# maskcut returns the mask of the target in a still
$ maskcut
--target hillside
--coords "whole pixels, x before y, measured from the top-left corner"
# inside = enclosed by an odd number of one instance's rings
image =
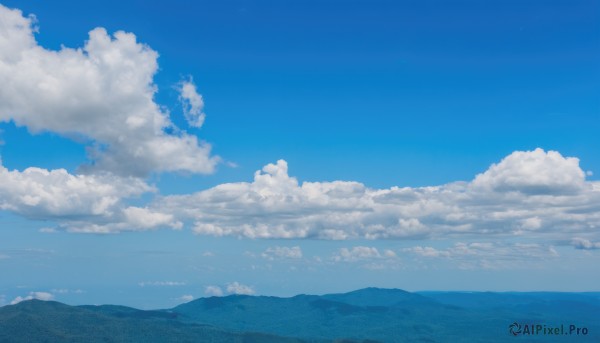
[[[169,309],[148,311],[114,305],[90,306],[70,306],[56,302],[32,300],[0,308],[0,342],[250,342],[283,343],[316,342],[504,342],[513,338],[507,328],[513,322],[550,325],[575,325],[588,328],[588,335],[576,337],[578,342],[600,342],[600,297],[598,293],[550,293],[430,292],[412,293],[396,289],[368,288],[347,293],[321,295],[298,295],[290,298],[238,295],[202,298]],[[569,337],[541,336],[529,336],[526,341],[566,342]]]

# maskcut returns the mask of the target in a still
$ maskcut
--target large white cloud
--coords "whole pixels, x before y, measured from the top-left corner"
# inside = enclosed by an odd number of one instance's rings
[[[132,230],[145,230],[163,227],[180,228],[182,224],[176,220],[173,215],[143,207],[127,206],[127,199],[156,190],[140,179],[132,177],[121,177],[108,173],[84,175],[73,175],[63,169],[49,170],[38,168],[28,168],[23,171],[9,170],[3,166],[0,160],[0,210],[7,210],[32,219],[57,221],[61,227],[70,231],[103,233]]]
[[[539,148],[533,151],[518,151],[504,158],[500,163],[492,165],[487,171],[477,176],[473,182],[473,186],[499,192],[508,191],[515,191],[533,195],[538,194],[550,194],[575,193],[585,187],[585,173],[579,168],[579,159],[572,157],[564,158],[560,153],[553,151],[546,152]]]
[[[64,47],[57,51],[45,49],[35,41],[34,17],[24,17],[20,10],[12,10],[0,5],[0,92],[0,121],[13,121],[20,126],[25,126],[33,133],[49,131],[87,142],[91,163],[85,167],[89,170],[103,170],[124,175],[142,176],[152,172],[171,171],[183,171],[197,173],[211,173],[219,159],[210,155],[211,145],[199,141],[196,137],[178,129],[170,122],[168,110],[160,107],[153,99],[157,89],[153,82],[153,77],[157,70],[157,53],[145,45],[137,42],[134,34],[118,31],[111,38],[104,28],[97,28],[89,32],[89,39],[82,48],[74,49]],[[190,81],[183,84],[182,97],[189,105],[186,109],[186,114],[194,126],[200,126],[204,119],[202,97],[195,92],[195,87]],[[175,132],[168,135],[165,130]]]
[[[254,181],[224,184],[194,194],[169,196],[157,200],[153,207],[175,215],[182,220],[192,221],[195,233],[219,236],[229,235],[254,238],[306,238],[339,239],[363,238],[372,239],[441,237],[465,235],[530,235],[543,233],[558,240],[577,233],[597,233],[600,226],[600,183],[587,181],[575,158],[565,158],[559,152],[537,149],[533,151],[516,151],[478,176],[471,182],[458,182],[434,187],[371,189],[358,182],[306,182],[299,184],[296,178],[289,176],[287,163],[282,160],[266,166],[255,173]]]

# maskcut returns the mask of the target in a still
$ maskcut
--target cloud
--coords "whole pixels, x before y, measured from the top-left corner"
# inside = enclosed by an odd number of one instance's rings
[[[9,305],[14,305],[20,303],[20,302],[34,299],[46,301],[52,300],[54,298],[53,294],[46,292],[30,292],[29,295],[28,295],[24,297],[18,296],[11,301]]]
[[[31,219],[58,221],[60,227],[69,231],[78,232],[104,233],[135,230],[147,230],[161,227],[182,228],[182,223],[176,220],[173,215],[146,208],[127,206],[125,201],[156,190],[139,178],[118,176],[108,173],[84,175],[72,175],[64,169],[49,170],[40,168],[28,168],[23,171],[9,170],[3,166],[0,159],[0,210],[6,210]],[[43,232],[53,232],[46,228]]]
[[[185,282],[169,281],[146,281],[144,282],[140,282],[137,284],[141,287],[152,286],[162,287],[167,286],[167,287],[176,286],[185,286],[186,284]]]
[[[395,253],[391,250],[384,250],[383,254],[380,253],[378,249],[374,247],[360,246],[356,246],[350,249],[348,248],[343,248],[339,249],[338,253],[334,255],[332,259],[337,262],[353,262],[376,259],[392,259],[397,257]]]
[[[300,184],[296,178],[289,176],[287,163],[283,160],[268,165],[255,173],[253,182],[227,183],[192,194],[161,197],[150,207],[172,214],[181,221],[192,222],[194,233],[204,235],[258,238],[376,239],[437,238],[453,236],[523,236],[546,233],[556,237],[581,233],[595,233],[600,225],[600,183],[586,180],[576,158],[564,157],[559,152],[537,149],[532,151],[516,151],[469,182],[455,182],[439,186],[419,187],[393,187],[386,189],[373,189],[357,182],[334,181],[330,182],[304,182]]]
[[[302,256],[302,251],[299,246],[289,247],[281,247],[278,246],[274,247],[269,247],[260,255],[264,258],[269,260],[282,259],[301,259],[303,255]]]
[[[179,90],[180,91],[180,95],[179,99],[182,104],[185,117],[189,125],[192,127],[200,128],[203,124],[205,120],[205,113],[203,113],[204,103],[203,99],[201,95],[197,93],[196,86],[191,80],[181,82]]]
[[[189,302],[193,300],[194,300],[194,296],[192,295],[183,295],[177,299],[184,302]]]
[[[223,290],[218,286],[206,286],[205,289],[205,295],[210,296],[223,296]]]
[[[89,175],[71,175],[65,169],[48,170],[40,168],[28,168],[21,172],[16,170],[10,171],[3,167],[0,160],[0,209],[7,210],[32,218],[44,219],[62,217],[75,217],[87,215],[102,215],[118,204],[121,199],[140,195],[155,190],[138,178],[121,178],[111,174]]]
[[[534,243],[512,243],[514,244],[491,242],[473,242],[467,243],[459,242],[446,249],[438,249],[426,246],[417,246],[403,249],[402,252],[413,254],[420,257],[431,258],[442,258],[457,262],[458,266],[463,269],[482,268],[490,269],[507,268],[514,268],[524,264],[546,259],[553,259],[559,257],[559,255],[553,246]]]
[[[589,250],[600,249],[600,241],[594,242],[591,241],[587,239],[577,237],[572,239],[571,244],[573,246],[577,249],[585,250]]]
[[[70,294],[68,293],[75,294],[81,294],[85,293],[85,291],[80,289],[73,289],[62,288],[58,289],[53,289],[50,291],[54,294]]]
[[[227,292],[231,294],[242,295],[251,295],[255,294],[255,292],[252,287],[246,285],[240,284],[240,283],[236,281],[236,282],[229,283],[226,288]]]
[[[556,151],[545,151],[539,148],[532,151],[517,151],[506,157],[499,164],[494,164],[485,172],[478,175],[472,183],[473,187],[502,192],[514,191],[532,195],[539,194],[552,194],[575,193],[585,188],[585,173],[579,168],[579,159],[572,157],[566,158]]]
[[[59,232],[55,229],[57,228],[47,227],[43,227],[38,230],[38,232],[42,233],[51,234]]]
[[[111,36],[102,28],[97,28],[89,32],[89,38],[82,48],[75,49],[64,47],[57,51],[49,50],[39,45],[35,38],[34,16],[24,17],[20,10],[12,10],[0,5],[0,78],[4,84],[0,89],[0,121],[12,121],[19,126],[26,126],[31,133],[53,132],[87,144],[90,163],[81,168],[86,172],[107,171],[124,176],[144,176],[150,173],[180,171],[195,173],[212,173],[220,159],[211,155],[211,146],[175,126],[170,120],[168,111],[153,101],[158,88],[152,80],[158,69],[157,59],[158,54],[146,45],[138,42],[134,34],[118,31]],[[191,82],[183,82],[181,97],[187,104],[185,113],[193,127],[199,127],[204,119],[202,99]]]

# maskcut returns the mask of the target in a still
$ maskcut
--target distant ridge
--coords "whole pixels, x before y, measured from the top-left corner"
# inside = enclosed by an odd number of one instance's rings
[[[587,328],[590,335],[577,337],[577,342],[600,342],[600,293],[552,293],[434,292],[412,293],[397,289],[366,288],[346,293],[318,295],[300,295],[289,297],[234,295],[219,297],[200,298],[170,309],[146,311],[119,305],[85,306],[71,306],[52,301],[46,302],[36,300],[0,307],[0,342],[237,342],[292,343],[311,342],[315,343],[434,342],[503,342],[515,338],[509,335],[508,326],[516,321],[527,323],[576,324]],[[545,342],[566,342],[565,337],[543,337]]]

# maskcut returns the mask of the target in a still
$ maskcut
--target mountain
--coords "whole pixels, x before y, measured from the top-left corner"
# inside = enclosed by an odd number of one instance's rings
[[[412,342],[416,341],[429,342],[443,341],[464,342],[471,341],[473,337],[484,338],[485,334],[480,327],[475,329],[469,326],[474,322],[486,320],[473,311],[444,304],[420,295],[398,290],[370,288],[343,294],[334,294],[321,296],[301,295],[289,298],[238,295],[234,296],[203,298],[175,307],[171,311],[179,315],[181,321],[207,324],[232,330],[257,331],[306,339],[370,339],[383,342]],[[512,318],[492,315],[488,322],[493,323],[510,323]],[[505,324],[492,328],[505,333]],[[469,329],[469,338],[463,336]]]
[[[118,305],[87,306],[69,306],[57,302],[27,301],[14,305],[0,307],[0,342],[242,342],[289,343],[310,342],[314,343],[439,342],[503,342],[516,339],[509,332],[509,326],[516,322],[520,325],[546,325],[550,327],[575,325],[586,328],[587,334],[574,337],[538,335],[518,338],[530,342],[600,342],[600,293],[557,293],[535,292],[527,293],[453,292],[428,292],[412,293],[396,289],[367,288],[347,293],[318,295],[299,295],[287,298],[264,296],[233,295],[222,297],[201,298],[169,309],[145,311]]]
[[[44,342],[202,342],[228,343],[232,342],[247,343],[251,342],[262,343],[301,343],[301,340],[279,337],[272,335],[256,333],[235,333],[205,325],[181,323],[173,316],[155,311],[143,311],[120,306],[92,307],[88,306],[76,307],[50,301],[29,300],[10,306],[0,307],[0,342],[25,342],[29,343]]]
[[[357,306],[370,306],[374,307],[379,306],[387,307],[407,305],[422,304],[431,304],[433,303],[432,299],[426,297],[415,293],[411,293],[400,289],[384,289],[371,287],[346,293],[338,294],[328,294],[321,297],[323,298]]]

